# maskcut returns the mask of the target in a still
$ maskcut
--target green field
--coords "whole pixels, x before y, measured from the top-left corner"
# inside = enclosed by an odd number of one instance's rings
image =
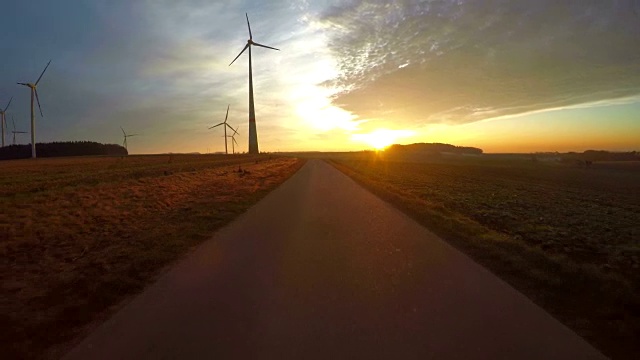
[[[640,162],[595,163],[589,168],[550,162],[534,162],[526,157],[489,155],[479,156],[403,156],[381,153],[327,155],[336,167],[422,223],[511,284],[610,356],[625,358],[640,351],[636,341],[640,330],[640,261]]]

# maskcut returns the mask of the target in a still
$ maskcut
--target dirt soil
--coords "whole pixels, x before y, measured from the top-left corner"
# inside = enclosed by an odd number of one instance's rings
[[[404,161],[398,158],[386,159],[382,153],[334,156],[334,165],[363,185],[421,222],[510,283],[610,356],[622,358],[639,351],[635,336],[640,332],[640,260],[640,166],[636,164],[595,164],[588,168],[492,158],[435,157],[431,159]]]
[[[140,290],[162,270],[195,245],[211,236],[213,232],[243,212],[302,167],[302,160],[268,156],[168,155],[159,156],[96,157],[8,161],[0,163],[0,270],[0,333],[3,340],[0,350],[4,358],[42,358],[50,347],[73,338],[86,325],[111,306]]]

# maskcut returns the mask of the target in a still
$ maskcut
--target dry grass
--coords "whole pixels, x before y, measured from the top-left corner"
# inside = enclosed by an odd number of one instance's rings
[[[608,355],[617,358],[630,358],[640,353],[636,337],[640,330],[640,273],[638,269],[640,222],[640,174],[637,167],[621,168],[599,167],[596,163],[592,169],[569,168],[554,165],[502,160],[436,159],[426,162],[388,161],[374,155],[345,155],[334,159],[334,166],[430,228],[458,248],[514,286]]]
[[[0,163],[0,258],[0,330],[3,358],[37,358],[45,355],[47,349],[76,335],[79,329],[111,306],[139,290],[165,266],[174,261],[194,245],[211,236],[212,232],[241,213],[294,173],[303,163],[296,159],[259,156],[227,156],[169,155],[151,156],[29,160]]]

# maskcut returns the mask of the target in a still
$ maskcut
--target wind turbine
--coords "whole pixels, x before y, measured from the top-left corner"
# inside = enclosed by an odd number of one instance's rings
[[[253,92],[252,69],[251,45],[253,45],[279,51],[279,49],[260,44],[253,41],[248,16],[248,14],[246,14],[247,23],[250,37],[247,41],[247,43],[243,49],[229,65],[230,67],[240,56],[245,50],[249,49],[249,154],[259,154],[255,116]]]
[[[13,137],[13,141],[12,145],[16,145],[16,134],[25,134],[28,132],[22,131],[16,131],[15,121],[14,120],[12,115],[13,132],[12,130]]]
[[[5,130],[7,126],[6,125],[6,120],[5,116],[6,112],[10,105],[12,101],[13,97],[11,97],[7,105],[4,109],[0,108],[0,125],[2,128],[2,147],[6,146],[5,145]]]
[[[235,131],[227,122],[229,110],[229,105],[228,106],[226,114],[225,119],[223,122],[208,128],[210,129],[214,128],[218,126],[222,126],[224,127],[225,147],[225,154],[228,154],[227,139],[227,127],[234,131],[235,133]]]
[[[42,77],[50,64],[52,60],[50,60],[39,77],[35,83],[22,83],[18,82],[17,84],[23,85],[29,87],[31,90],[31,136],[32,154],[32,158],[36,158],[35,130],[35,123],[34,100],[34,95],[35,95],[42,118],[43,116],[37,91],[37,86]]]
[[[235,138],[236,135],[238,135],[237,129],[240,127],[238,126],[237,125],[236,129],[231,129],[234,130],[234,134],[229,136],[225,135],[225,137],[231,137],[232,139],[232,154],[235,154],[235,148],[234,144],[238,144]]]
[[[128,154],[127,139],[128,137],[137,136],[140,134],[127,134],[121,126],[121,129],[123,133],[124,138],[123,145],[127,151]]]

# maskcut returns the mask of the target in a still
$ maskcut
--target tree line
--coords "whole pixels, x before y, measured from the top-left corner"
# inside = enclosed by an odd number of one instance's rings
[[[386,151],[397,152],[406,152],[443,153],[468,154],[472,154],[479,155],[483,153],[483,149],[472,147],[455,146],[455,145],[440,143],[414,143],[416,144],[403,145],[395,144],[389,147]]]
[[[66,141],[64,142],[36,143],[36,151],[39,157],[55,157],[76,156],[99,155],[104,155],[119,156],[128,155],[127,151],[123,146],[114,144],[103,144],[91,141]],[[12,145],[0,148],[0,160],[31,158],[31,144],[24,145]]]

